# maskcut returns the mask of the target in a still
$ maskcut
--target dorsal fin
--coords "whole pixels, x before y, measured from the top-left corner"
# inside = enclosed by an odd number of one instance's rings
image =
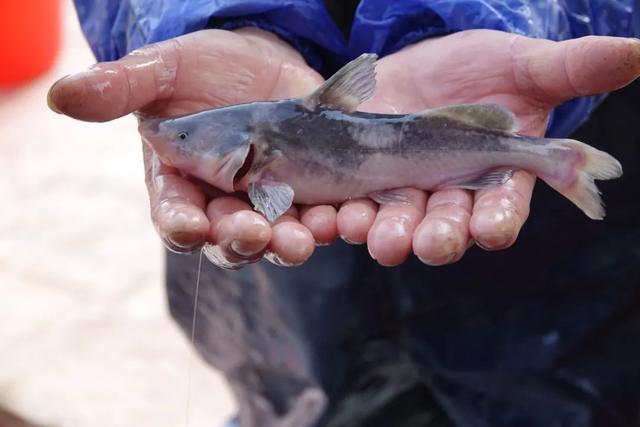
[[[355,111],[360,104],[372,96],[375,90],[376,83],[375,76],[375,65],[377,58],[377,54],[363,54],[354,60],[348,63],[311,94],[302,100],[304,106],[309,109],[313,110],[320,106],[335,108],[348,112]]]
[[[513,132],[517,130],[518,124],[516,117],[512,112],[496,104],[462,104],[426,110],[415,114],[416,116],[431,117],[443,117],[458,121],[470,126],[502,131]]]

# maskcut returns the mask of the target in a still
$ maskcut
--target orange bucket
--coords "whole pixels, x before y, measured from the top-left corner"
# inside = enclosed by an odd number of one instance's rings
[[[6,87],[19,85],[27,82],[39,76],[50,68],[54,62],[60,46],[61,26],[61,7],[60,0],[0,0],[0,86]]]

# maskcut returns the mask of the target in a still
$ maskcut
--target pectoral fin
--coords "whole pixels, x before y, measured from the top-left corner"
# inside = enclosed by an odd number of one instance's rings
[[[375,90],[376,83],[375,74],[375,63],[377,59],[377,55],[373,54],[364,54],[350,62],[337,72],[309,96],[303,99],[303,105],[308,109],[313,110],[320,106],[334,108],[349,112],[355,111],[360,104],[372,96]]]
[[[517,130],[518,124],[515,115],[510,111],[496,104],[462,104],[426,110],[414,115],[418,117],[442,117],[463,123],[467,125],[481,128],[511,132]]]
[[[279,182],[269,181],[261,181],[248,184],[248,195],[255,209],[266,217],[268,221],[272,222],[289,209],[293,203],[294,191],[288,184]]]

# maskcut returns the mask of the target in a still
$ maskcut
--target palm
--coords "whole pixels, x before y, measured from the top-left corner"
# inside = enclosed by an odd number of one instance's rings
[[[618,62],[606,53],[618,55],[621,59],[629,56],[633,44],[622,39],[593,37],[561,43],[530,39],[502,32],[476,30],[424,41],[379,61],[377,94],[363,106],[364,110],[394,113],[406,113],[446,105],[465,103],[498,103],[512,110],[519,119],[519,133],[537,136],[544,135],[550,111],[561,102],[576,96],[611,90],[625,84],[637,75],[637,65],[621,72]],[[470,243],[475,242],[487,249],[499,249],[511,246],[528,215],[534,177],[519,171],[511,181],[503,186],[483,190],[473,193],[461,190],[440,191],[430,195],[410,189],[405,190],[412,200],[411,206],[405,208],[396,206],[381,207],[378,217],[383,216],[386,224],[374,224],[367,235],[371,254],[384,264],[393,265],[403,261],[410,249],[426,263],[439,264],[454,262],[462,257]]]
[[[164,94],[138,112],[142,121],[150,117],[165,117],[258,100],[287,98],[301,96],[313,90],[322,80],[318,74],[306,65],[299,55],[276,37],[252,30],[242,30],[237,33],[214,31],[205,31],[187,36],[179,42],[179,55],[170,56],[171,51],[164,54],[164,66],[168,57],[176,61],[175,72],[170,85],[164,85]],[[224,196],[202,182],[197,185],[180,176],[179,172],[161,163],[146,146],[145,157],[149,177],[156,183],[159,179],[165,183],[164,188],[156,189],[150,187],[152,215],[167,246],[178,251],[188,250],[207,240],[216,244],[215,255],[223,266],[234,267],[258,259],[265,250],[274,255],[270,258],[294,265],[303,262],[313,252],[313,235],[298,222],[298,213],[294,209],[276,226],[272,227],[242,200],[229,197],[218,197],[210,201],[205,197],[203,188],[209,195]]]
[[[522,132],[541,135],[545,130],[548,113],[561,100],[536,88],[526,64],[517,49],[522,48],[526,49],[531,40],[506,33],[480,30],[461,33],[412,46],[396,54],[382,59],[378,68],[378,90],[375,98],[369,106],[374,109],[392,107],[399,112],[408,112],[445,105],[465,103],[498,103],[512,110],[518,116]]]
[[[219,31],[205,31],[187,36],[180,42],[176,42],[167,53],[175,52],[171,59],[175,62],[175,73],[170,84],[165,86],[166,96],[143,108],[143,112],[159,116],[171,116],[258,100],[283,98],[301,95],[321,82],[321,77],[306,65],[299,55],[274,36],[265,39],[262,34],[249,30],[238,33]],[[165,67],[172,66],[165,63]]]

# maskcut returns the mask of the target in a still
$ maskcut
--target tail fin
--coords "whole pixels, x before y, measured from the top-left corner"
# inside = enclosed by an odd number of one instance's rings
[[[584,163],[576,171],[576,176],[572,183],[568,186],[556,179],[539,176],[550,186],[571,201],[585,213],[591,219],[602,220],[605,216],[604,204],[594,180],[607,180],[617,178],[622,175],[622,166],[613,156],[578,141],[567,139],[558,139],[551,142],[555,144],[580,153]]]

